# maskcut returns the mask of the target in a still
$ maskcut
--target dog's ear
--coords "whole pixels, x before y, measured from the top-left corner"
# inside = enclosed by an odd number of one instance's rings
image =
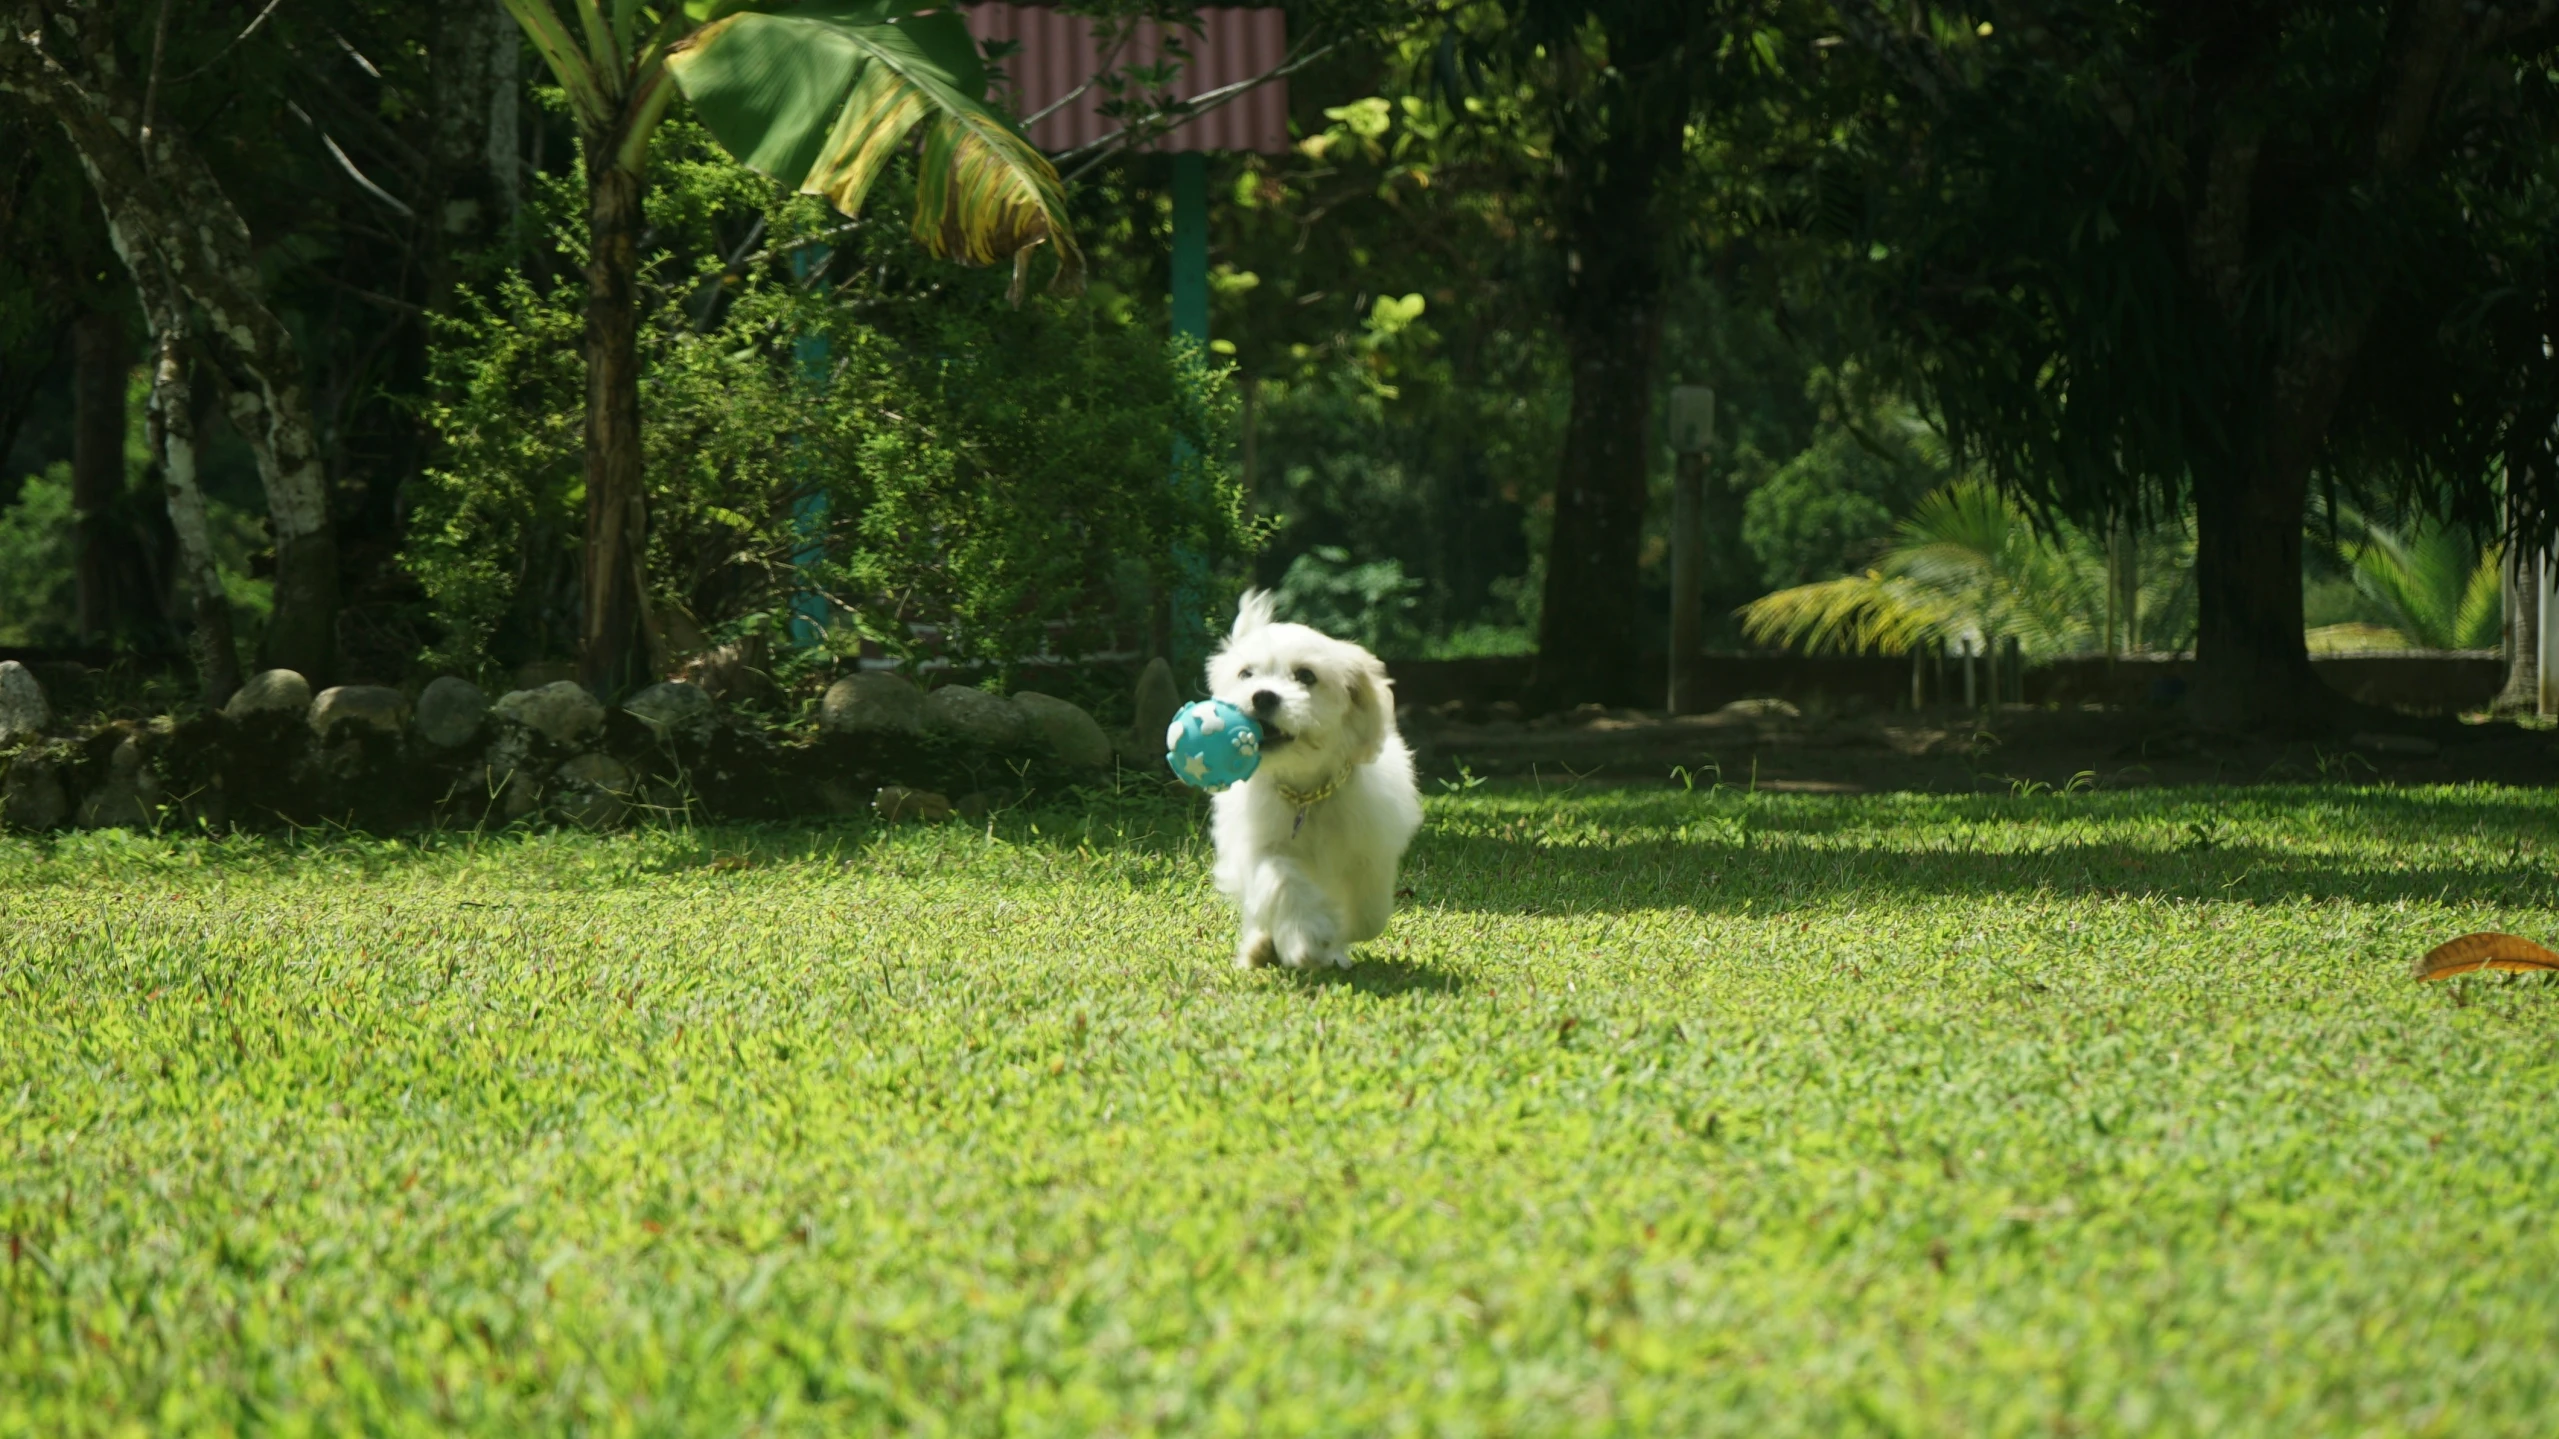
[[[1230,641],[1239,640],[1254,631],[1269,625],[1274,620],[1275,596],[1268,590],[1248,590],[1240,599],[1236,618],[1230,633]]]
[[[1350,701],[1345,723],[1352,740],[1351,764],[1366,764],[1376,759],[1395,723],[1392,683],[1381,660],[1361,652],[1346,669],[1342,680]]]

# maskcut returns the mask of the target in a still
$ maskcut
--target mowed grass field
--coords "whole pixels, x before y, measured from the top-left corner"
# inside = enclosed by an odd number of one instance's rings
[[[1009,815],[988,826],[226,842],[105,835],[0,842],[0,1423],[4,1434],[739,1434],[2550,1435],[2559,1423],[2559,985],[2509,975],[2414,985],[2410,957],[2471,928],[2559,937],[2559,801],[2540,791],[2311,788],[1945,799],[1488,788],[1435,799],[1394,928],[1345,976],[1235,972],[1193,810],[1164,801]]]

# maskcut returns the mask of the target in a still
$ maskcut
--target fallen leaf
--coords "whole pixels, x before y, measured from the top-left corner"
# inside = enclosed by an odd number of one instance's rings
[[[2559,953],[2515,935],[2496,932],[2480,932],[2459,937],[2429,951],[2415,965],[2415,977],[2421,981],[2431,981],[2484,969],[2518,972],[2559,972]]]

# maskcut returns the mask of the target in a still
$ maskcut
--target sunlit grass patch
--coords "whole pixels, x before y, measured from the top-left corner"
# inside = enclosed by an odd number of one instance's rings
[[[1347,975],[1234,972],[1194,810],[1170,804],[1006,814],[975,828],[830,827],[213,842],[106,834],[0,842],[1,1432],[230,1431],[1002,1432],[2541,1433],[2558,1402],[2559,1243],[2538,1219],[2559,1176],[2559,989],[2528,978],[2409,982],[2408,959],[2466,928],[2554,936],[2559,807],[2534,791],[2352,789],[1853,798],[1490,787],[1435,802],[1394,927]]]

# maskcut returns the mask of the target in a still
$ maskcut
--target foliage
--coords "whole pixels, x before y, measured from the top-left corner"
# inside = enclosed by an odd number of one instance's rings
[[[2392,638],[2398,647],[2446,650],[2496,648],[2501,640],[2504,600],[2498,547],[2482,546],[2460,528],[2423,519],[2403,530],[2350,507],[2339,507],[2335,550],[2359,592],[2370,604],[2382,633],[2368,636],[2369,643]]]
[[[1774,468],[1746,496],[1743,534],[1767,586],[1794,586],[1862,567],[1895,534],[1895,527],[1927,495],[1952,479],[1953,470],[1939,435],[1905,404],[1864,397],[1860,406],[1828,372],[1816,371],[1808,388],[1826,395],[1810,445]]]
[[[2015,638],[2031,659],[2087,651],[2101,642],[2107,631],[2107,558],[2104,543],[2062,520],[2040,533],[2027,513],[1985,481],[1968,478],[1933,492],[1898,528],[1873,570],[1778,591],[1745,606],[1745,630],[1761,642],[1803,645],[1806,649],[1902,653],[1922,644],[1978,651],[1992,639]],[[2154,638],[2175,632],[2192,607],[2191,542],[2173,530],[2143,536],[2138,547],[2143,631]]]
[[[1380,655],[1408,655],[1417,640],[1410,618],[1419,582],[1406,576],[1398,562],[1391,560],[1353,564],[1347,551],[1338,547],[1317,546],[1299,555],[1289,566],[1276,592],[1281,617],[1355,642]]]
[[[2554,35],[2500,7],[2269,4],[2232,23],[2218,8],[2043,0],[1978,28],[1954,7],[1923,6],[1926,22],[1905,26],[1858,0],[1841,11],[1879,69],[1843,71],[1843,84],[1864,87],[1864,118],[1841,151],[1869,164],[1834,177],[1862,201],[1838,282],[1872,299],[1889,319],[1883,349],[1952,428],[1961,449],[2002,483],[2077,516],[2174,513],[2197,488],[2229,488],[2277,447],[2309,444],[2321,484],[2345,499],[2418,498],[2495,529],[2503,519],[2484,480],[2510,457],[2521,475],[2545,475],[2552,437],[2547,278],[2559,264],[2550,139],[2559,123],[2559,71],[2548,66]],[[2439,73],[2443,92],[2382,136],[2381,117],[2410,85]],[[2295,400],[2334,399],[2334,413],[2301,411],[2309,437],[2268,439]]]
[[[1294,156],[1220,160],[1213,326],[1254,388],[1255,501],[1277,524],[1259,579],[1276,585],[1296,557],[1319,545],[1344,549],[1359,563],[1392,561],[1417,582],[1415,624],[1429,633],[1480,620],[1509,623],[1516,609],[1493,588],[1525,572],[1565,421],[1567,382],[1533,278],[1534,236],[1501,167],[1467,151],[1453,139],[1449,112],[1403,83],[1429,53],[1429,37],[1414,32],[1354,53],[1304,82],[1318,92],[1360,97],[1323,108]]]
[[[870,639],[896,655],[1008,660],[1098,647],[1115,612],[1109,582],[1131,561],[1140,580],[1166,581],[1177,542],[1230,566],[1249,542],[1231,469],[1233,398],[1221,372],[1089,311],[1042,300],[1014,311],[994,278],[918,270],[894,233],[871,223],[845,225],[719,156],[699,130],[677,121],[664,129],[649,202],[663,250],[643,272],[642,378],[652,599],[672,630],[785,632],[794,595],[807,588],[833,601],[843,646]],[[436,351],[437,377],[452,398],[431,407],[450,460],[428,476],[407,557],[444,628],[433,661],[466,667],[562,655],[571,643],[581,508],[582,292],[566,279],[546,288],[516,276],[447,327]],[[544,187],[535,213],[572,253],[581,246],[575,178]],[[1176,436],[1192,447],[1182,484],[1167,484]]]
[[[106,833],[0,840],[0,1092],[10,1096],[0,1212],[19,1257],[0,1271],[0,1429],[76,1439],[146,1428],[210,1432],[1060,1433],[2321,1434],[2400,1429],[2415,1414],[2452,1433],[2533,1434],[2546,1425],[2559,1231],[2522,1221],[2548,1170],[2559,987],[2497,977],[2412,986],[2407,960],[2467,929],[2559,933],[2550,796],[2496,788],[2143,791],[2025,798],[1558,791],[1494,784],[1433,802],[1392,928],[1345,976],[1235,972],[1194,808],[1129,798],[958,828],[729,828],[643,835],[197,841]]]
[[[71,467],[58,460],[39,473],[19,476],[15,500],[0,507],[0,644],[47,647],[78,643]],[[273,581],[252,574],[270,544],[261,506],[253,489],[240,504],[208,495],[206,509],[208,534],[224,589],[244,640],[253,645],[273,606]],[[165,522],[144,433],[148,380],[137,372],[128,395],[124,488],[109,499],[108,520],[136,535],[154,539],[152,524]],[[165,552],[154,545],[136,547],[135,600],[162,603],[152,591],[167,582]],[[130,622],[106,638],[120,649],[153,634],[144,616],[128,616]],[[233,448],[245,448],[227,432],[223,436]]]
[[[23,477],[14,503],[0,510],[0,645],[57,645],[71,641],[75,622],[71,549],[73,538],[70,465],[58,461],[41,474]]]
[[[870,189],[915,137],[916,208],[910,232],[929,252],[976,264],[1011,258],[1016,264],[1016,298],[1033,249],[1047,243],[1058,257],[1057,284],[1071,289],[1081,273],[1082,255],[1065,215],[1064,193],[1054,168],[986,101],[987,73],[965,19],[951,9],[921,13],[918,0],[818,0],[760,10],[733,3],[708,7],[727,11],[666,52],[664,63],[706,129],[747,166],[801,193],[822,196],[844,215],[858,214]]]

